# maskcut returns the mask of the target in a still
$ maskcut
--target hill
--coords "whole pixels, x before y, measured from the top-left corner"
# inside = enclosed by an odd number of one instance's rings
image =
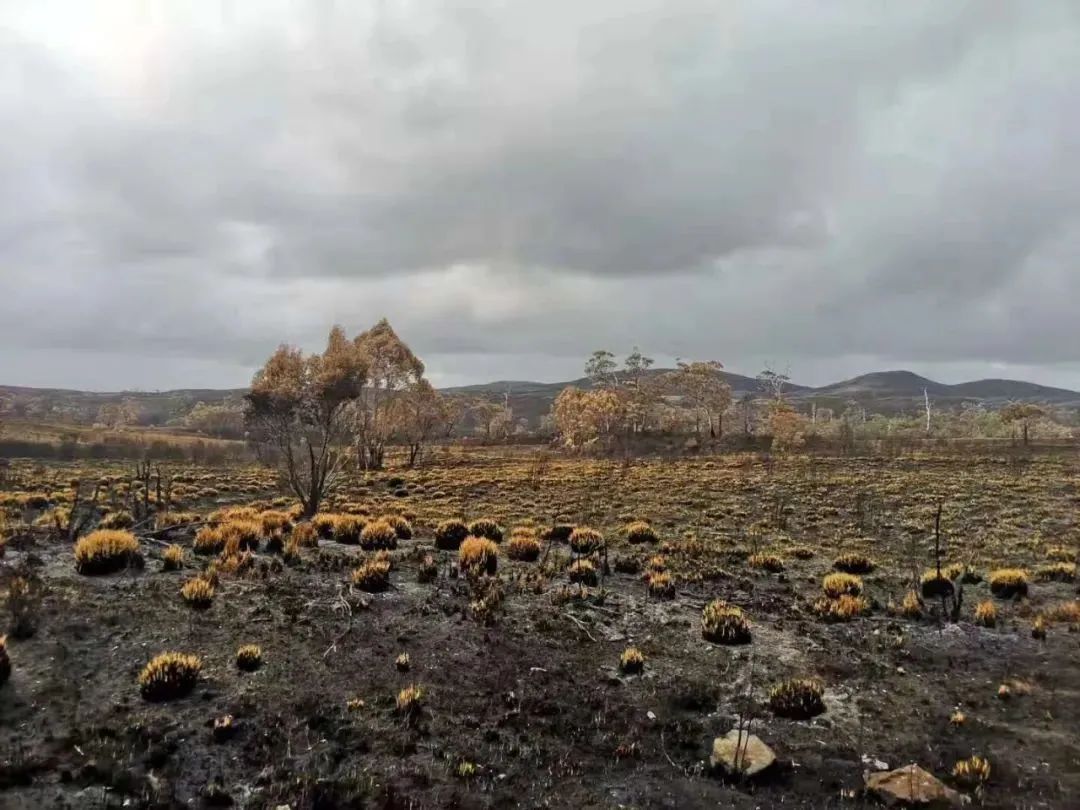
[[[840,411],[854,401],[871,412],[894,413],[921,409],[925,390],[938,409],[973,403],[995,408],[1014,401],[1035,402],[1052,406],[1080,408],[1080,392],[1015,380],[987,379],[949,385],[903,370],[872,372],[818,388],[789,382],[784,391],[791,401],[809,407],[811,403]],[[142,425],[163,425],[185,416],[199,401],[209,405],[240,400],[246,389],[185,389],[157,392],[97,392],[0,386],[0,415],[55,419],[83,424],[94,423],[103,406],[133,403],[139,408]],[[542,415],[548,413],[555,398],[566,386],[592,387],[588,377],[568,381],[550,382],[507,380],[441,389],[444,394],[501,400],[507,398],[516,415],[536,425]],[[760,396],[766,393],[755,378],[722,371],[736,399],[746,394]],[[654,376],[664,373],[669,369],[654,369],[647,373]]]

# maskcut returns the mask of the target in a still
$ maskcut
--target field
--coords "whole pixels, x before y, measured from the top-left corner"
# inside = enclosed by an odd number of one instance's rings
[[[245,808],[644,807],[861,807],[878,803],[864,787],[864,773],[916,763],[984,807],[1075,807],[1080,788],[1080,610],[1076,587],[1080,466],[1073,457],[1012,459],[970,457],[761,459],[753,456],[623,463],[480,449],[452,449],[420,469],[354,474],[311,528],[300,529],[271,472],[255,468],[171,468],[171,512],[131,527],[139,546],[114,573],[79,572],[66,528],[76,481],[98,488],[97,515],[122,530],[140,497],[131,464],[13,462],[0,493],[9,536],[0,569],[12,675],[0,689],[0,804],[3,808],[232,806]],[[775,751],[777,764],[753,778],[709,768],[713,740],[742,723]],[[139,684],[148,661],[166,651],[198,655],[203,665],[192,688],[158,698]],[[741,609],[750,637],[735,645],[703,638],[702,612],[716,598]],[[783,716],[772,688],[794,678],[821,683],[820,705],[804,719]],[[462,552],[438,549],[453,535],[441,521],[488,519],[502,529],[496,548],[467,540]],[[237,649],[251,643],[261,650],[261,665],[249,672],[237,667]],[[989,774],[953,773],[954,764],[977,754],[990,762]],[[849,595],[830,599],[822,583],[838,566],[857,573],[831,582]],[[623,671],[619,658],[632,646],[644,657],[641,672]],[[194,578],[211,592],[202,602],[180,589]],[[392,531],[359,530],[393,515]],[[481,521],[469,531],[499,537]]]

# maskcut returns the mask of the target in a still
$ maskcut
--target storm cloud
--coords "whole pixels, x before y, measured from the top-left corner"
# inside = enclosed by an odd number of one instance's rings
[[[356,332],[385,314],[425,360],[437,383],[573,376],[591,349],[640,346],[660,358],[714,358],[749,374],[769,360],[809,383],[900,365],[943,377],[1024,376],[1045,383],[1080,386],[1080,22],[1076,2],[875,2],[603,0],[599,2],[239,2],[38,3],[0,10],[0,382],[105,388],[240,385],[281,340],[316,348],[334,321]]]

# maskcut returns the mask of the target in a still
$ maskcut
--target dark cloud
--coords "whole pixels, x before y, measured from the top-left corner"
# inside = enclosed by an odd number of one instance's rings
[[[205,384],[190,373],[243,377],[281,339],[317,346],[333,319],[359,330],[383,314],[452,379],[573,373],[591,347],[643,345],[662,357],[718,357],[747,371],[772,358],[819,377],[900,363],[974,374],[1015,370],[1080,386],[1073,302],[1080,294],[1080,8],[1071,2],[842,3],[607,0],[594,3],[506,3],[484,11],[456,2],[374,5],[241,3],[95,14],[80,4],[47,3],[0,13],[0,175],[5,203],[0,210],[0,332],[3,379],[62,382],[96,356],[103,364],[100,386]]]

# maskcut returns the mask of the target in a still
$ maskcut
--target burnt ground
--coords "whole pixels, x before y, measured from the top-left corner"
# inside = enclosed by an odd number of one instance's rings
[[[673,601],[649,600],[639,575],[611,574],[600,604],[553,601],[553,584],[536,588],[513,575],[538,566],[499,560],[507,596],[491,627],[470,616],[468,582],[450,575],[455,555],[444,555],[436,583],[418,584],[416,550],[431,546],[425,531],[400,545],[390,591],[373,596],[350,592],[349,573],[359,549],[326,542],[291,566],[261,551],[254,572],[222,579],[210,610],[195,613],[181,602],[177,589],[204,562],[189,555],[185,571],[162,572],[159,546],[145,542],[146,567],[103,577],[78,576],[67,544],[30,534],[10,543],[2,575],[30,571],[44,586],[35,635],[8,643],[14,674],[0,690],[0,808],[233,806],[247,808],[737,807],[857,807],[874,801],[857,793],[876,759],[895,768],[915,761],[946,780],[953,763],[976,752],[991,759],[994,774],[975,804],[988,807],[1076,807],[1080,784],[1080,635],[1055,624],[1045,642],[1030,638],[1027,607],[1001,603],[1006,619],[998,629],[891,618],[883,612],[847,623],[825,624],[808,609],[828,559],[789,560],[784,575],[727,575],[719,571],[681,588]],[[711,740],[733,728],[740,714],[753,715],[753,730],[775,749],[780,764],[763,782],[728,783],[705,771]],[[163,705],[141,700],[136,675],[152,656],[166,649],[196,653],[204,659],[203,678],[192,695]],[[773,718],[763,706],[771,685],[794,676],[816,676],[825,682],[828,712],[806,723]],[[701,607],[716,596],[742,606],[753,621],[753,644],[722,648],[702,641],[698,625]],[[426,690],[423,717],[410,725],[393,710],[397,691],[414,682]],[[240,673],[232,661],[245,642],[262,646],[265,665],[255,673]],[[618,674],[618,655],[632,643],[648,657],[643,676]],[[1076,598],[1073,583],[1036,584],[1039,600]],[[216,743],[210,725],[226,713],[236,719],[236,736]],[[865,577],[870,595],[893,592],[887,575]],[[403,651],[412,658],[409,672],[398,672],[393,661]],[[965,595],[970,604],[989,595],[983,583]],[[999,684],[1013,683],[1012,699],[998,700]],[[948,721],[958,706],[968,718],[959,728]],[[458,774],[462,761],[478,766],[470,779]]]

